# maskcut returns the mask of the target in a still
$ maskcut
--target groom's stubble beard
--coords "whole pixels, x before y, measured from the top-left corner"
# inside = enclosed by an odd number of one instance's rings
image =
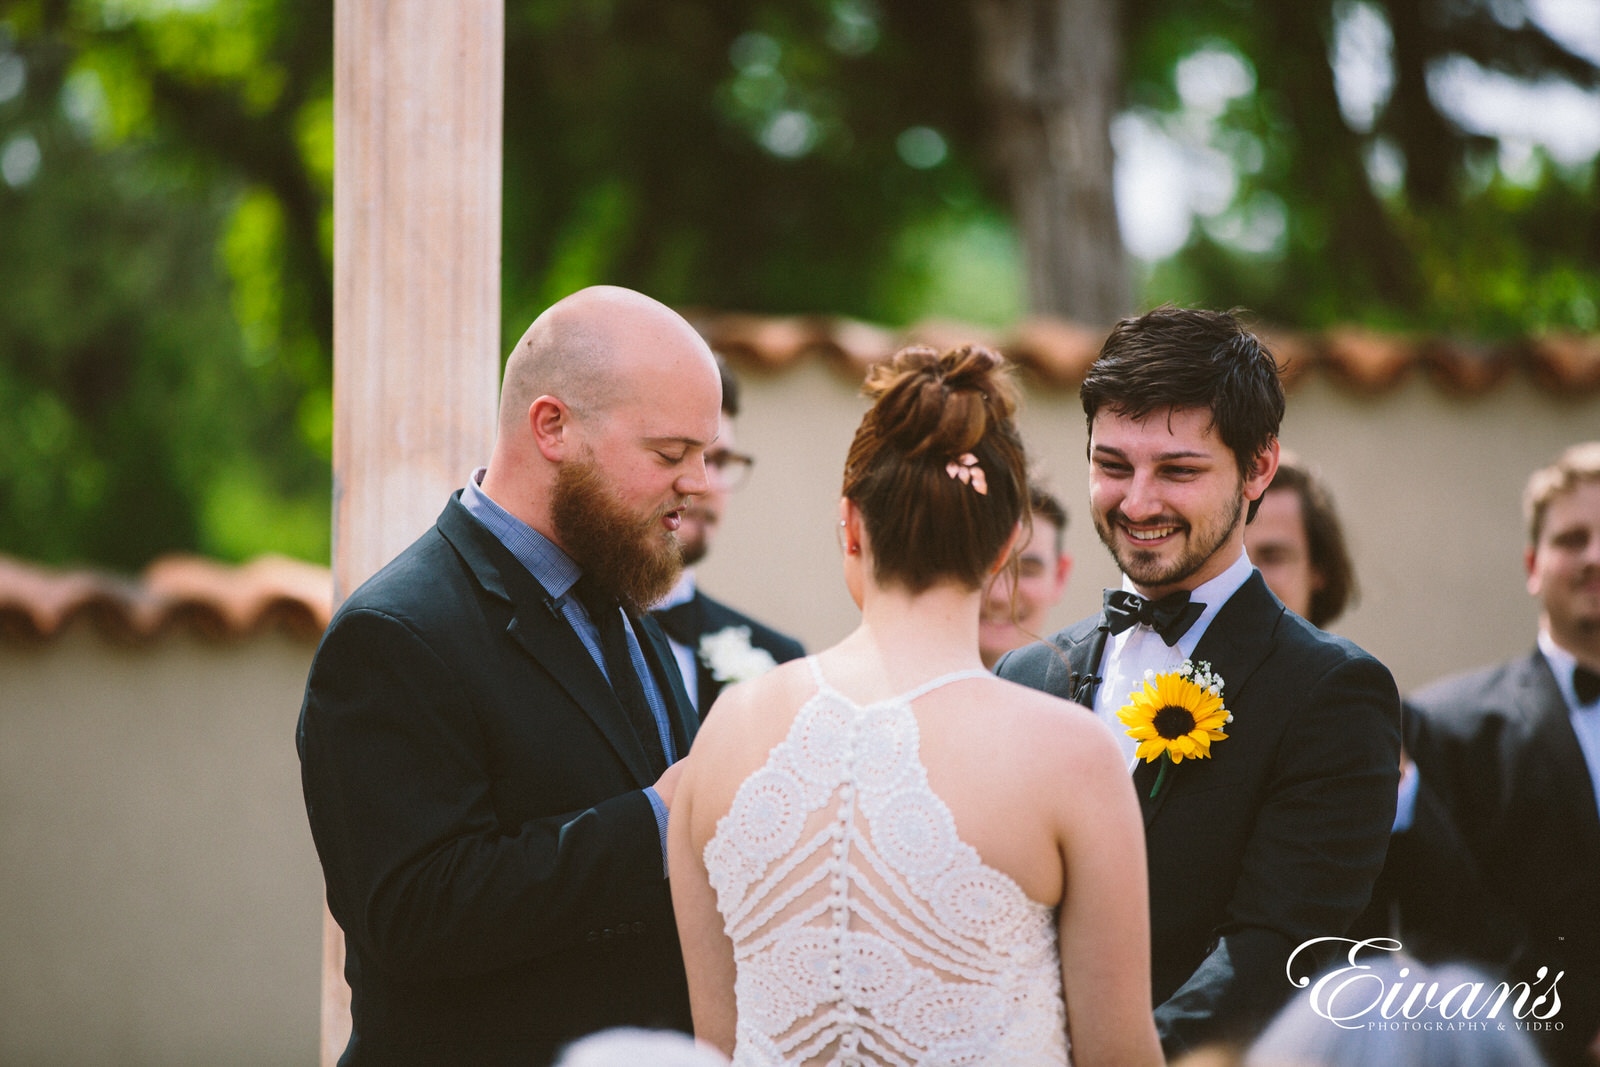
[[[1097,534],[1123,572],[1137,584],[1146,588],[1160,588],[1178,584],[1198,572],[1228,540],[1243,519],[1245,502],[1241,478],[1240,490],[1230,501],[1220,521],[1186,522],[1187,542],[1183,551],[1168,564],[1163,565],[1160,553],[1120,546],[1117,536],[1120,513],[1114,510],[1109,516],[1091,512]]]
[[[552,492],[551,517],[558,540],[587,576],[614,594],[636,613],[650,607],[672,588],[682,571],[682,551],[677,535],[663,526],[661,519],[670,508],[664,506],[644,516],[631,512],[618,498],[604,472],[591,455],[561,463]]]

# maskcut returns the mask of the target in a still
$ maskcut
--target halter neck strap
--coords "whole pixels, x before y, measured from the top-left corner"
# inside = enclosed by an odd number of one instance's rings
[[[971,678],[993,678],[992,672],[978,668],[969,668],[940,675],[919,685],[912,689],[881,700],[871,701],[867,705],[897,702],[910,703],[946,685]],[[826,689],[848,700],[853,704],[857,703],[829,683],[821,668],[816,654],[805,657],[818,688]]]

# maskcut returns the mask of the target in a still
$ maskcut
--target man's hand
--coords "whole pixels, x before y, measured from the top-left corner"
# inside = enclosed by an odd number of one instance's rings
[[[670,812],[672,805],[676,787],[683,768],[683,760],[668,767],[655,784],[654,788],[662,803]]]

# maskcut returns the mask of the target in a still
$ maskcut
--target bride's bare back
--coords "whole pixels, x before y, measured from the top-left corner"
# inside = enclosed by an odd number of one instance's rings
[[[865,657],[837,650],[732,691],[706,723],[674,808],[672,861],[679,904],[698,1032],[735,1053],[737,1063],[1066,1063],[1062,993],[1066,989],[1078,1062],[1141,1062],[1141,1053],[1157,1055],[1149,1020],[1143,857],[1137,807],[1114,742],[1092,715],[972,669],[900,691]]]
[[[1076,1062],[1134,1067],[1161,1062],[1150,1002],[1148,913],[1142,822],[1115,739],[1085,710],[986,675],[978,657],[978,618],[983,589],[1007,563],[1027,524],[1027,462],[1014,419],[1017,394],[1001,355],[973,345],[942,353],[912,345],[870,370],[862,391],[871,400],[845,458],[838,529],[845,586],[862,612],[861,627],[812,662],[791,664],[723,693],[693,745],[671,803],[668,858],[697,1034],[734,1055],[736,1064],[1058,1064]]]

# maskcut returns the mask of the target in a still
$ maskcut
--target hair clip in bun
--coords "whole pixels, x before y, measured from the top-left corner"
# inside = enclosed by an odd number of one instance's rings
[[[953,479],[958,479],[967,484],[982,496],[987,494],[986,475],[977,458],[973,453],[968,452],[947,463],[945,468],[947,475]]]

